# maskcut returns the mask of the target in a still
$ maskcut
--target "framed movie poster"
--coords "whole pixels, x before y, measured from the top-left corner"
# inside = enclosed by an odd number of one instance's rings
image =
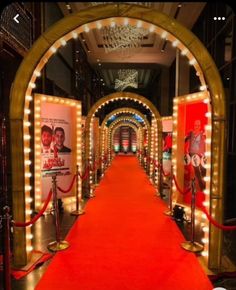
[[[210,150],[209,144],[210,134],[206,129],[209,125],[210,121],[209,116],[209,105],[207,101],[207,93],[200,93],[198,94],[194,94],[179,98],[176,101],[176,108],[174,113],[178,117],[174,119],[173,123],[175,123],[173,135],[174,133],[175,135],[173,156],[172,161],[175,166],[174,174],[176,175],[176,180],[180,189],[182,189],[182,194],[177,191],[177,202],[191,205],[192,192],[191,190],[193,182],[196,190],[196,206],[200,207],[206,199],[205,191],[207,186],[205,179],[207,171],[207,164],[209,161],[206,152]]]
[[[76,100],[37,94],[35,96],[35,180],[36,208],[40,207],[41,203],[45,201],[52,186],[52,176],[56,174],[57,186],[66,191],[69,189],[76,171],[76,165],[81,166],[81,103]],[[76,188],[75,183],[69,192],[64,193],[57,189],[57,194],[58,198],[73,196],[75,196]]]

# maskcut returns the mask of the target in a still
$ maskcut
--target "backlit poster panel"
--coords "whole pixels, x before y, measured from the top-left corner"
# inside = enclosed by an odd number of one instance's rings
[[[205,199],[204,189],[206,188],[206,184],[204,178],[206,175],[206,165],[207,159],[205,154],[206,150],[206,136],[205,127],[208,121],[206,114],[208,111],[208,107],[206,103],[202,100],[197,100],[190,102],[180,103],[178,106],[178,127],[177,129],[178,133],[179,143],[177,155],[181,154],[183,157],[182,161],[183,167],[183,177],[179,176],[178,181],[183,180],[183,187],[180,183],[180,185],[183,190],[184,194],[179,195],[180,200],[190,205],[191,203],[192,192],[187,190],[192,187],[191,186],[193,178],[195,180],[196,196],[196,206],[200,206]]]
[[[77,157],[77,142],[78,132],[82,132],[77,128],[77,122],[78,118],[81,113],[81,107],[80,102],[74,100],[42,95],[36,95],[35,100],[35,165],[35,185],[37,196],[37,200],[41,202],[47,198],[49,192],[52,187],[52,176],[56,174],[57,186],[67,191],[71,184],[74,175],[76,171]],[[57,190],[57,194],[58,198],[66,197],[75,195],[75,184],[68,193],[63,193],[59,190]]]

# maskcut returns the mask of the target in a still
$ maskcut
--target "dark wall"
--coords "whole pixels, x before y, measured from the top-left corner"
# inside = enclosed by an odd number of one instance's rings
[[[225,210],[225,219],[236,218],[236,128],[236,50],[236,20],[234,11],[226,3],[222,3],[207,3],[199,19],[193,28],[193,31],[205,45],[215,62],[221,76],[226,96],[226,105],[227,115],[226,124],[227,130],[226,167]],[[195,82],[190,82],[191,89],[195,87]],[[222,17],[220,20],[214,20],[214,17]],[[221,20],[224,16],[226,20]]]

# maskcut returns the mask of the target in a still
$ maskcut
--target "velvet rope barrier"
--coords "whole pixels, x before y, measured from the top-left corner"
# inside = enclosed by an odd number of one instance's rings
[[[236,230],[236,225],[229,226],[220,224],[214,219],[212,218],[206,209],[202,204],[201,207],[202,211],[206,214],[207,217],[210,222],[211,223],[216,227],[222,230],[229,231]]]
[[[83,180],[87,178],[89,174],[89,166],[87,166],[85,170],[84,174],[81,175],[79,171],[78,173],[79,177]]]
[[[163,166],[161,164],[160,168],[161,166],[162,175],[163,173],[164,177],[167,177],[171,175],[171,173],[165,173],[163,169]]]
[[[97,164],[95,160],[94,163],[91,165],[89,165],[89,169],[94,172],[95,170],[96,172],[97,167],[98,169]]]
[[[17,227],[25,227],[33,224],[42,216],[48,205],[50,200],[51,200],[52,194],[52,188],[49,192],[48,196],[45,202],[43,207],[33,219],[27,222],[18,222],[12,221],[12,224]]]
[[[67,190],[63,190],[61,187],[57,186],[57,189],[62,192],[65,193],[66,193],[70,192],[72,188],[75,181],[77,175],[75,174],[73,177],[72,181],[68,189]]]
[[[177,176],[173,175],[173,178],[177,189],[180,193],[184,195],[185,194],[186,194],[192,189],[190,187],[184,191],[180,189],[180,188],[177,182],[176,177]]]

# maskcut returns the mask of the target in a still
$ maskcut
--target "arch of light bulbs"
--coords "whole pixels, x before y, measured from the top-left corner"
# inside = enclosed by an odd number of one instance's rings
[[[115,131],[119,128],[123,126],[127,126],[131,128],[135,131],[137,137],[138,135],[138,133],[140,129],[135,125],[131,123],[123,121],[119,121],[121,122],[115,124],[110,128],[109,129],[108,134],[109,146],[111,149],[112,145]]]
[[[137,94],[125,92],[117,92],[102,98],[93,106],[89,112],[88,116],[86,119],[86,129],[89,133],[89,141],[87,140],[86,148],[89,148],[89,155],[88,160],[92,155],[92,144],[91,140],[92,134],[91,135],[92,129],[92,125],[95,114],[98,110],[110,102],[122,100],[127,100],[137,102],[141,104],[144,108],[148,109],[151,113],[152,118],[151,123],[151,128],[150,149],[149,147],[150,156],[152,159],[154,158],[159,161],[161,159],[162,151],[161,152],[162,144],[162,124],[160,120],[160,115],[156,108],[149,100],[144,97]],[[158,182],[159,180],[159,176],[160,172],[155,169],[153,163],[149,163],[149,174],[151,177],[150,179],[154,178],[158,188],[159,186]]]
[[[207,91],[205,92],[196,93],[174,98],[173,115],[173,137],[172,156],[173,174],[178,177],[177,166],[177,158],[178,154],[177,149],[178,130],[177,132],[178,116],[178,104],[185,104],[192,101],[202,101],[208,105],[208,109],[206,114],[207,120],[207,125],[205,126],[206,138],[206,149],[205,156],[207,157],[207,161],[205,166],[206,170],[206,175],[204,179],[206,183],[206,187],[204,191],[205,196],[205,200],[204,205],[207,209],[209,211],[210,200],[209,196],[211,188],[210,189],[211,181],[211,132],[212,128],[211,123],[212,123],[211,114],[211,106],[209,100],[209,94]],[[209,223],[207,219],[205,214],[200,210],[196,209],[195,213],[196,223],[200,225],[204,233],[204,238],[203,236],[202,242],[204,245],[204,251],[201,252],[201,255],[206,257],[208,256],[209,238]],[[190,207],[185,204],[183,205],[186,209],[187,215],[190,215]],[[172,186],[173,193],[177,193],[177,189],[173,181]],[[212,191],[216,191],[216,188],[212,188]],[[214,217],[214,212],[212,216]]]
[[[144,126],[147,131],[147,144],[151,143],[148,141],[150,140],[149,136],[151,131],[149,122],[148,121],[144,115],[137,110],[132,108],[126,107],[122,107],[124,108],[121,108],[114,110],[107,115],[104,119],[101,125],[101,127],[102,141],[104,138],[104,129],[105,131],[107,121],[113,116],[114,116],[122,114],[127,114],[136,115],[140,117],[143,120]],[[100,151],[104,153],[104,149],[103,149]],[[149,149],[149,146],[148,147]]]
[[[148,23],[146,20],[139,20],[135,18],[119,17],[105,18],[103,19],[84,24],[70,31],[60,38],[56,40],[46,52],[42,56],[36,55],[35,60],[40,59],[40,61],[36,63],[36,61],[32,62],[35,66],[31,67],[28,72],[24,75],[23,85],[18,85],[25,93],[24,111],[23,120],[23,133],[24,169],[24,179],[25,187],[30,185],[30,178],[31,178],[29,165],[30,161],[29,154],[31,149],[29,141],[25,136],[30,136],[29,129],[31,111],[29,110],[30,103],[33,99],[32,95],[32,91],[35,87],[36,80],[40,75],[43,68],[50,58],[61,46],[65,46],[68,40],[72,38],[77,38],[79,33],[83,32],[87,32],[91,29],[99,29],[103,26],[114,25],[114,23],[126,25],[127,23],[148,29],[152,33],[156,33],[169,41],[180,50],[182,55],[184,55],[189,59],[189,63],[195,68],[197,76],[198,76],[201,84],[201,90],[206,90],[207,86],[200,66],[191,51],[193,51],[197,53],[190,43],[187,45],[191,48],[189,49],[173,35],[164,29],[159,27],[161,24],[166,28],[167,25],[161,23],[158,25]],[[222,104],[224,95],[220,84],[217,87],[211,86],[212,92],[216,91],[216,95],[213,94],[213,99],[216,104]],[[16,89],[13,84],[13,89],[11,95],[13,95],[13,102],[19,95]],[[28,86],[24,87],[25,83],[25,75],[29,74],[33,69],[33,73],[29,78]],[[217,116],[224,115],[224,105],[223,108],[219,109],[214,112]],[[25,191],[25,203],[27,204],[30,197],[29,191]],[[16,77],[17,81],[21,79],[21,72],[20,69]],[[13,117],[18,114],[19,117],[22,111],[12,112]],[[216,158],[220,156],[219,149],[215,148]],[[220,124],[216,123],[214,125],[218,131],[221,129]],[[204,56],[209,62],[212,65],[208,55]],[[212,82],[212,78],[207,74],[208,79]],[[214,74],[216,70],[213,64],[212,72],[213,70]],[[216,74],[215,78],[217,81],[220,77]],[[46,42],[44,47],[48,47],[48,42]],[[26,219],[30,216],[26,213],[25,217]],[[215,173],[218,169],[214,167]],[[217,144],[218,139],[216,140],[217,146],[221,146]],[[218,184],[217,179],[214,183]],[[172,27],[168,28],[172,31]],[[183,35],[181,39],[185,39]],[[200,47],[201,51],[201,45],[197,43]],[[96,6],[96,11],[99,10]],[[186,39],[189,37],[187,34]],[[202,60],[200,64],[203,64]],[[15,164],[13,159],[13,165]],[[206,72],[205,66],[204,68]],[[11,109],[13,111],[12,106]]]
[[[114,140],[114,132],[115,134],[114,126],[116,126],[118,124],[122,123],[126,126],[128,126],[130,124],[135,126],[137,130],[135,131],[137,140],[138,147],[139,149],[142,143],[143,145],[143,126],[136,120],[134,118],[122,116],[118,118],[110,124],[108,134],[111,137],[107,138],[111,141],[108,142],[108,152],[110,152],[109,156],[110,154],[111,156],[111,151],[113,146]]]
[[[40,61],[35,68],[33,73],[28,84],[25,95],[24,116],[24,149],[25,171],[25,189],[30,189],[30,182],[31,174],[29,165],[30,161],[29,154],[31,150],[30,147],[29,140],[26,136],[30,136],[29,128],[30,124],[30,120],[29,120],[31,112],[29,108],[30,103],[33,99],[32,94],[32,90],[36,87],[35,83],[38,77],[40,77],[42,69],[48,61],[56,52],[60,47],[64,47],[70,39],[77,38],[79,34],[83,32],[87,33],[92,29],[100,29],[104,26],[116,25],[120,24],[127,25],[127,24],[134,25],[148,29],[152,33],[157,33],[163,38],[171,42],[176,47],[180,49],[182,55],[184,55],[189,59],[189,63],[194,66],[201,83],[201,90],[206,90],[206,84],[203,75],[199,66],[196,60],[189,50],[177,39],[173,35],[162,29],[154,25],[141,20],[133,19],[125,17],[114,17],[110,18],[92,22],[88,24],[85,24],[71,31],[56,41],[54,43],[46,52],[43,56]],[[26,190],[25,193],[26,208],[30,207],[29,206],[30,190]],[[30,217],[30,212],[26,211],[26,219]],[[152,137],[156,134],[152,133]]]
[[[104,119],[101,125],[101,140],[102,138],[101,145],[101,156],[105,157],[105,152],[107,151],[107,147],[106,146],[108,143],[106,138],[108,130],[106,126],[108,120],[113,116],[119,115],[122,114],[127,114],[136,115],[140,117],[143,121],[144,123],[144,127],[146,135],[146,138],[148,146],[148,151],[149,153],[151,142],[150,144],[151,137],[150,139],[151,131],[150,125],[149,123],[145,116],[142,113],[135,109],[130,107],[123,107],[114,110],[107,115]],[[140,155],[140,157],[144,162],[142,154]],[[146,163],[145,164],[144,166],[146,167]],[[103,163],[102,166],[104,166]],[[146,162],[146,158],[145,161]]]
[[[143,127],[144,129],[146,128],[142,126],[142,124],[133,118],[131,117],[121,116],[116,119],[109,125],[108,129],[110,130],[118,123],[122,121],[132,123],[137,126],[136,127],[140,129],[141,135],[137,135],[137,140],[138,148],[141,148],[144,140],[143,135]],[[112,147],[112,143],[110,143],[108,142],[108,152],[111,152]],[[113,139],[112,140],[113,142]],[[110,144],[110,147],[109,145]]]

